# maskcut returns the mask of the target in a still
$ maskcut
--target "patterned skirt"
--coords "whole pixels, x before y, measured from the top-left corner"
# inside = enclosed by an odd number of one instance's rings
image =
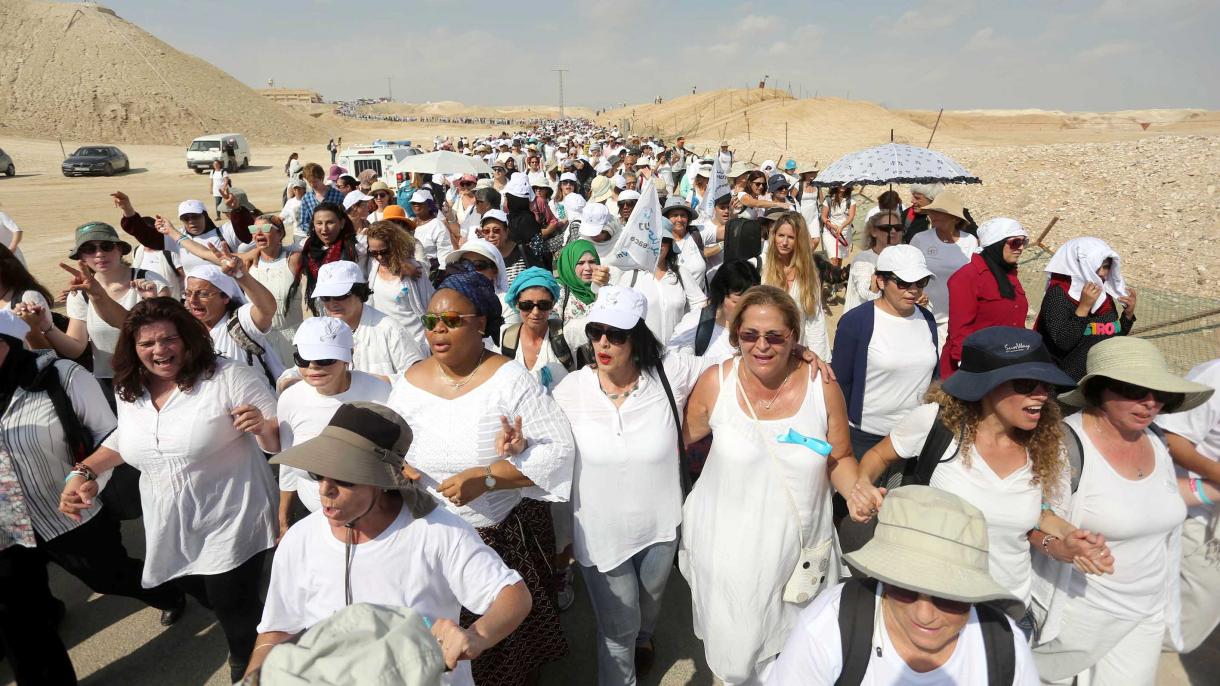
[[[566,655],[567,647],[555,605],[555,593],[550,558],[555,546],[552,518],[547,504],[529,498],[522,500],[504,520],[497,525],[477,530],[485,543],[501,556],[506,565],[521,575],[532,597],[532,609],[520,626],[501,642],[472,662],[473,679],[477,686],[519,686],[529,683],[534,673],[543,665]],[[461,625],[468,628],[479,616],[462,609]]]

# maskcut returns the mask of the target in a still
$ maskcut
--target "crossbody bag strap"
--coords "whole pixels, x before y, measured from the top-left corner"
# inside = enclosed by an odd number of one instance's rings
[[[682,420],[676,403],[676,399],[664,370],[663,362],[659,362],[656,368],[659,379],[666,394],[674,418],[677,431],[677,441],[679,454],[681,487],[684,495],[689,494],[691,488],[689,468],[689,459],[682,436]]]

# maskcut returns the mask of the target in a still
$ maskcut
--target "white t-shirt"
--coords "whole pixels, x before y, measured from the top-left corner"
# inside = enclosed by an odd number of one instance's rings
[[[1174,433],[1194,443],[1197,451],[1202,455],[1214,461],[1220,461],[1220,393],[1215,393],[1203,404],[1189,411],[1158,415],[1157,422],[1164,430]],[[1185,379],[1220,389],[1220,358],[1203,363],[1186,373]],[[1215,506],[1200,505],[1189,507],[1189,516],[1206,524]],[[1191,473],[1192,478],[1199,475]]]
[[[637,270],[618,273],[618,279],[611,279],[616,285],[634,288],[643,294],[647,300],[646,323],[658,341],[668,341],[684,317],[689,313],[696,313],[707,303],[707,297],[694,283],[686,279],[680,279],[676,273],[669,271],[660,279],[656,279],[655,274]]]
[[[428,277],[428,270],[421,268],[418,278],[407,277],[386,279],[381,276],[378,263],[374,259],[370,264],[369,273],[373,275],[370,279],[371,294],[366,304],[386,315],[404,329],[415,344],[419,354],[426,356],[430,353],[427,343],[421,318],[426,312],[428,303],[434,293],[434,289]]]
[[[918,310],[906,317],[894,316],[874,306],[874,329],[868,346],[861,420],[857,429],[876,435],[888,435],[893,426],[913,408],[920,405],[938,361],[937,349],[927,322]]]
[[[876,299],[880,296],[880,292],[871,291],[872,280],[876,270],[876,265],[879,254],[870,249],[858,253],[852,258],[846,291],[844,307],[840,316],[855,307]]]
[[[679,251],[677,258],[678,266],[684,282],[688,281],[694,283],[702,293],[707,293],[707,262],[690,231],[700,231],[699,227],[692,227],[683,238],[674,242]]]
[[[478,237],[477,232],[481,225],[481,215],[477,212],[472,208],[460,222],[459,226],[461,235],[464,241],[468,241]]]
[[[448,254],[453,251],[452,241],[448,229],[438,216],[433,219],[416,227],[414,234],[416,240],[423,248],[426,258],[435,258],[443,265]]]
[[[910,244],[920,250],[924,255],[928,270],[935,276],[929,282],[924,291],[929,300],[928,308],[932,311],[938,324],[947,324],[949,315],[948,281],[950,276],[963,266],[969,263],[972,256],[979,248],[978,239],[962,231],[956,244],[948,244],[941,241],[935,230],[930,229],[916,234]]]
[[[843,587],[841,584],[817,596],[803,614],[773,668],[767,681],[768,686],[788,686],[831,685],[840,677],[843,668],[842,641],[838,623],[838,616]],[[976,611],[972,608],[966,624],[949,659],[938,668],[929,672],[915,672],[898,654],[883,616],[877,618],[876,634],[880,641],[874,641],[861,686],[962,686],[988,683],[987,661],[983,638]],[[1022,632],[1012,625],[1015,656],[1014,686],[1036,686],[1040,683],[1030,649],[1024,640]]]
[[[91,302],[87,301],[81,292],[73,292],[67,297],[65,309],[68,317],[85,322],[89,338],[93,346],[93,374],[100,379],[112,379],[114,375],[111,362],[119,335],[119,330],[104,321],[97,313]],[[140,299],[137,289],[129,287],[127,291],[117,302],[129,311]],[[169,286],[160,275],[154,272],[147,272],[144,278],[165,287]]]
[[[533,366],[526,368],[547,392],[551,392],[569,373],[554,353],[548,334],[542,341]],[[513,359],[524,367],[526,355],[524,346],[520,338],[520,332],[518,332],[518,342]],[[511,325],[505,325],[501,330],[501,341],[504,341],[504,333]],[[496,349],[502,354],[506,354],[502,347]],[[572,350],[573,357],[576,350]]]
[[[972,445],[969,468],[964,464],[960,453],[935,468],[929,485],[961,497],[982,512],[986,519],[989,542],[989,570],[995,581],[1028,605],[1031,597],[1032,583],[1031,549],[1027,537],[1028,532],[1036,527],[1040,518],[1043,495],[1040,486],[1032,484],[1032,461],[1027,459],[1025,465],[1003,479],[999,478]],[[939,408],[934,402],[915,408],[893,427],[889,435],[894,448],[900,457],[911,458],[918,456],[929,434]],[[956,452],[958,447],[955,440],[950,443],[941,459],[945,459]],[[1067,484],[1062,484],[1060,490],[1067,490]]]
[[[265,365],[273,380],[278,378],[285,368],[267,337],[267,331],[260,331],[253,321],[251,312],[253,307],[252,303],[245,303],[239,307],[236,313],[242,329],[252,340],[263,348],[262,362],[242,348],[230,334],[228,330],[230,318],[234,315],[226,315],[211,328],[210,332],[214,347],[217,353],[237,362],[254,368],[261,377],[265,377],[263,366]],[[273,387],[273,381],[268,381],[269,386]]]
[[[291,237],[296,238],[303,238],[308,234],[299,224],[300,220],[301,200],[290,195],[285,202],[279,214],[284,225],[286,234]]]
[[[479,615],[487,611],[503,589],[521,581],[520,575],[508,567],[468,524],[440,506],[421,519],[414,519],[405,506],[391,525],[374,539],[351,547],[351,576],[352,602],[408,607],[432,620],[443,618],[458,622],[462,606]],[[275,555],[259,632],[302,632],[345,607],[345,543],[333,535],[327,520],[316,512],[291,527],[281,541]],[[469,661],[462,661],[442,682],[456,686],[473,686]]]
[[[365,302],[358,325],[353,333],[353,369],[394,379],[424,357],[415,341],[399,323]]]
[[[0,243],[7,247],[11,242],[15,235],[22,232],[21,227],[6,213],[0,210]],[[19,246],[13,253],[23,265],[27,263]]]
[[[225,181],[229,176],[228,172],[223,170],[214,170],[209,173],[211,183],[212,193],[213,197],[221,197],[221,189],[224,187]]]
[[[339,407],[345,403],[360,401],[384,403],[392,387],[388,382],[360,371],[352,371],[350,385],[347,391],[331,396],[325,396],[304,381],[294,384],[283,392],[278,401],[276,415],[279,425],[281,450],[285,450],[317,436],[324,429]],[[295,491],[303,504],[313,513],[320,509],[320,497],[316,482],[312,481],[303,470],[281,464],[279,476],[279,487],[281,491]]]

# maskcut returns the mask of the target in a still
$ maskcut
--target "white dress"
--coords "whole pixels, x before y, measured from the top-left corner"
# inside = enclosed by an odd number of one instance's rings
[[[251,276],[270,291],[276,300],[276,311],[272,321],[271,329],[266,335],[281,362],[293,359],[293,346],[292,341],[297,327],[301,324],[303,316],[303,308],[299,298],[296,302],[288,303],[288,292],[295,280],[295,276],[289,266],[288,251],[282,249],[280,255],[276,260],[266,260],[260,254],[257,262],[250,270]]]
[[[881,293],[870,291],[872,278],[876,271],[876,265],[879,254],[871,249],[856,254],[850,263],[851,267],[846,291],[844,307],[840,316],[855,307],[878,298]]]
[[[692,591],[694,632],[704,641],[706,659],[713,674],[727,683],[749,683],[756,680],[758,667],[779,653],[807,603],[796,604],[783,601],[783,592],[800,555],[801,539],[808,548],[833,539],[831,491],[826,458],[803,446],[778,443],[775,437],[793,428],[804,435],[826,440],[828,417],[821,383],[808,379],[806,397],[796,414],[786,419],[761,421],[761,433],[738,399],[738,364],[731,362],[727,378],[721,375],[720,390],[710,420],[714,438],[708,460],[684,507],[679,563]],[[833,544],[824,589],[835,587],[839,565]],[[802,536],[798,536],[793,502],[799,510]]]

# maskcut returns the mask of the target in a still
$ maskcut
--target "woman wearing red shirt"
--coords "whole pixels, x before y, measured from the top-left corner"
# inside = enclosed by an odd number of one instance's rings
[[[978,235],[982,250],[948,279],[949,305],[948,337],[940,360],[940,378],[944,380],[954,373],[960,362],[963,341],[975,331],[992,326],[1025,327],[1028,302],[1017,273],[1017,262],[1028,242],[1028,234],[1016,220],[1005,218],[993,218],[979,226]]]

